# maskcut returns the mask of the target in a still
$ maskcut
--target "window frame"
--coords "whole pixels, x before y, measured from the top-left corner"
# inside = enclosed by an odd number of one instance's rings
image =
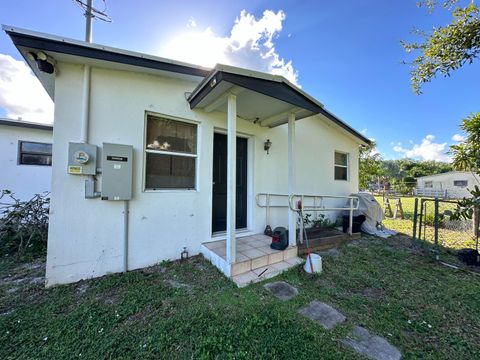
[[[35,141],[23,140],[18,140],[17,163],[18,166],[34,166],[51,167],[52,165],[53,155],[53,144],[51,143]],[[50,164],[31,164],[23,163],[22,160],[22,155],[25,155],[23,154],[33,155],[37,155],[50,157]],[[24,143],[33,144],[45,145],[49,145],[52,149],[50,153],[30,151],[22,151],[22,146]]]
[[[429,189],[433,189],[433,181],[424,181],[424,188]]]
[[[198,185],[199,178],[198,174],[200,149],[199,145],[200,133],[200,122],[192,120],[159,113],[146,111],[144,117],[143,149],[142,148],[143,155],[142,178],[142,191],[146,193],[157,193],[188,192],[198,192],[199,183]],[[194,188],[167,188],[151,189],[146,187],[147,167],[147,154],[149,153],[162,155],[177,156],[195,158],[195,171]],[[148,118],[150,117],[162,118],[165,119],[195,125],[196,129],[196,153],[194,154],[179,152],[160,150],[147,149],[147,140]]]
[[[468,187],[468,180],[453,180],[453,186],[455,187],[464,188]],[[457,183],[460,182],[465,183],[465,185],[459,185],[455,184]]]
[[[334,150],[333,158],[334,162],[334,181],[346,181],[346,182],[350,181],[350,153],[343,151],[338,150]],[[335,172],[336,167],[346,168],[346,179],[336,179]],[[335,158],[337,153],[344,155],[346,155],[346,165],[336,164],[336,160]]]

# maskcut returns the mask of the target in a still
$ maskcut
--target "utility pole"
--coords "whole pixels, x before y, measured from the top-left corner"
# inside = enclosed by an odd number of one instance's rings
[[[93,42],[92,41],[92,21],[93,17],[92,8],[92,4],[93,0],[87,0],[86,11],[85,9],[86,25],[86,30],[85,41],[89,43]]]

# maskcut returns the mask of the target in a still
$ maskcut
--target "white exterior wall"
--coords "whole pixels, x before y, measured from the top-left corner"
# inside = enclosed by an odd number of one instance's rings
[[[134,145],[133,199],[130,203],[129,242],[129,269],[145,267],[164,260],[177,259],[185,245],[191,255],[199,253],[201,243],[211,240],[212,168],[213,134],[216,129],[227,129],[226,114],[191,111],[184,92],[193,91],[197,83],[139,73],[93,68],[92,73],[92,86],[89,136],[89,143],[100,146],[105,142]],[[47,263],[47,285],[72,282],[123,270],[123,202],[104,201],[97,199],[84,199],[84,177],[67,174],[67,158],[68,142],[80,140],[82,67],[60,63],[56,85],[52,196]],[[297,121],[297,146],[296,150],[297,192],[347,195],[358,190],[358,145],[352,137],[332,127],[318,118],[310,118]],[[197,190],[170,190],[151,192],[143,192],[145,111],[198,122]],[[287,193],[287,125],[269,129],[239,119],[237,125],[238,134],[249,138],[249,155],[248,230],[262,233],[265,226],[265,210],[255,206],[254,194],[261,192]],[[334,149],[350,153],[350,181],[334,181]],[[287,225],[287,209],[273,215],[272,226]],[[267,137],[273,143],[268,156],[262,147]]]
[[[447,197],[452,198],[472,197],[468,190],[469,189],[473,189],[474,185],[480,186],[480,177],[470,172],[465,172],[455,171],[442,174],[422,177],[417,179],[417,189],[424,191],[434,190],[437,191],[446,191]],[[467,180],[468,184],[467,187],[462,187],[454,186],[454,181],[458,180]],[[432,182],[432,187],[430,188],[425,187],[425,182]]]
[[[18,164],[19,141],[27,141],[47,143],[52,143],[52,131],[4,125],[0,125],[0,190],[10,190],[14,192],[15,196],[23,200],[28,200],[36,194],[50,191],[51,181],[52,167],[48,166],[32,165],[22,165]]]

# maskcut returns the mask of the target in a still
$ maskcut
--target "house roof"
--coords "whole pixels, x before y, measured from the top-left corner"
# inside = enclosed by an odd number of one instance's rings
[[[7,126],[18,127],[34,129],[44,130],[49,131],[53,131],[53,125],[39,123],[31,122],[20,120],[16,120],[4,118],[0,118],[0,125]]]
[[[245,106],[238,106],[238,115],[247,120],[257,122],[264,126],[272,127],[284,124],[288,121],[288,113],[293,111],[296,115],[296,120],[318,114],[319,114],[340,127],[363,142],[369,144],[370,140],[341,120],[330,112],[326,110],[323,104],[283,77],[226,65],[218,64],[211,72],[197,87],[188,98],[191,108],[206,108],[227,92],[237,95],[237,101],[242,102],[242,96]],[[254,106],[254,96],[249,96],[252,92],[264,95],[261,99],[266,106]],[[217,102],[217,109],[226,104],[223,102]]]
[[[415,179],[420,180],[420,179],[423,180],[428,179],[434,177],[439,177],[447,175],[457,174],[462,175],[468,175],[479,176],[476,173],[468,171],[452,171],[448,172],[436,174],[423,176],[422,177],[418,177]]]
[[[58,61],[79,62],[79,58],[86,59],[94,64],[107,62],[108,66],[114,67],[119,65],[133,67],[145,71],[151,71],[203,79],[188,99],[191,108],[201,108],[224,91],[243,92],[241,98],[246,104],[251,103],[253,98],[252,93],[255,92],[255,101],[262,104],[255,107],[257,113],[252,110],[252,106],[239,106],[238,115],[252,121],[259,121],[263,125],[273,127],[285,123],[289,112],[295,112],[298,119],[318,114],[365,144],[369,144],[370,140],[330,112],[321,103],[281,76],[268,74],[224,65],[217,65],[213,70],[182,62],[136,52],[51,35],[5,25],[3,29],[10,37],[15,45],[53,100],[55,88],[54,75],[41,72],[33,61],[27,55],[31,50],[43,51]],[[269,113],[268,109],[275,110],[275,114]],[[214,79],[215,86],[211,86]]]

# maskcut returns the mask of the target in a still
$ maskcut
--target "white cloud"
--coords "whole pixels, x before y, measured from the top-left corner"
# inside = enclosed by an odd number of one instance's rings
[[[37,79],[32,73],[28,66],[22,61],[18,61],[8,55],[0,54],[0,106],[5,110],[8,117],[16,119],[20,118],[34,122],[53,123],[53,103]]]
[[[405,157],[418,159],[423,160],[448,161],[446,162],[451,161],[451,158],[445,154],[446,150],[447,143],[438,143],[434,142],[436,136],[432,135],[427,135],[421,142],[420,144],[414,144],[412,148],[408,149],[401,146],[401,142],[392,147],[394,151],[404,155]]]
[[[465,140],[465,137],[460,134],[455,134],[452,136],[452,140],[456,142],[461,142]]]
[[[365,134],[369,131],[367,130],[369,129],[365,128],[360,131],[362,133],[360,134],[367,135]]]
[[[197,25],[195,18],[191,16],[188,21],[186,27],[189,28],[195,28]]]
[[[243,10],[235,21],[229,35],[224,37],[214,33],[210,27],[200,30],[189,27],[188,31],[178,35],[160,49],[160,55],[166,57],[188,62],[212,68],[217,63],[236,66],[283,76],[293,83],[298,85],[298,73],[294,68],[291,60],[286,60],[277,53],[275,46],[275,42],[283,28],[283,22],[287,16],[281,9],[276,13],[270,10],[265,10],[261,18],[257,19],[251,14]]]

